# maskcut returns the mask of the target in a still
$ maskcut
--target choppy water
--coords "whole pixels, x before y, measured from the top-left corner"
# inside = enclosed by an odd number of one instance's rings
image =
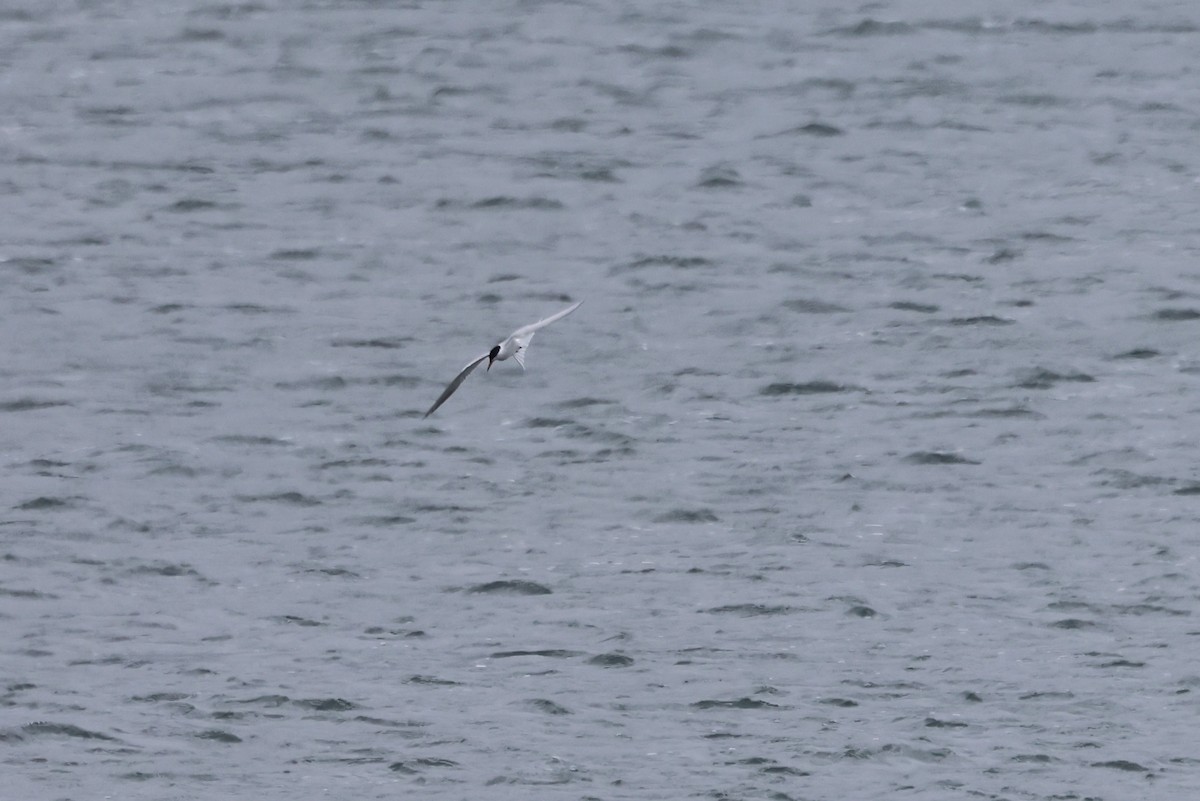
[[[0,764],[11,799],[443,798],[478,799],[1194,798],[1200,783],[1197,749],[1200,318],[1197,205],[1200,20],[1192,3],[623,4],[619,3],[33,3],[0,9],[0,150],[3,515],[0,519]],[[580,298],[584,307],[537,338],[524,374],[510,362],[472,378],[432,419],[420,416],[461,364],[513,328]]]

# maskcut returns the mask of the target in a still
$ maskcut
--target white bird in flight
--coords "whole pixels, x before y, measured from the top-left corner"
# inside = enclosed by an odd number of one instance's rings
[[[489,371],[494,361],[503,361],[513,356],[523,369],[525,368],[525,353],[535,333],[542,328],[568,315],[577,309],[583,303],[580,301],[563,310],[532,324],[519,328],[508,337],[482,355],[469,362],[450,383],[425,414],[426,418],[439,408],[458,388],[472,371],[487,358]]]

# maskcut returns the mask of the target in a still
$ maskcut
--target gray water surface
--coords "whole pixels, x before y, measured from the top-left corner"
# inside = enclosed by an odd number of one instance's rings
[[[4,469],[0,531],[0,794],[11,799],[963,799],[1193,799],[1200,790],[1196,692],[1200,690],[1199,233],[1197,210],[1200,18],[1193,3],[1048,2],[710,3],[26,2],[0,8],[0,336],[0,432]],[[421,415],[461,365],[513,329],[579,299],[581,310],[537,335],[524,372],[511,361],[477,373],[428,421]]]

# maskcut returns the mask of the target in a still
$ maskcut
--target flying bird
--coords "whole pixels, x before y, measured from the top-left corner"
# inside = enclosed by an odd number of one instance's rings
[[[450,383],[425,414],[426,418],[438,409],[458,388],[472,371],[486,359],[488,363],[487,371],[495,361],[503,361],[513,356],[523,369],[525,368],[525,353],[535,333],[542,328],[568,315],[577,309],[583,303],[580,301],[567,308],[537,322],[519,328],[508,337],[493,347],[487,352],[468,363]]]

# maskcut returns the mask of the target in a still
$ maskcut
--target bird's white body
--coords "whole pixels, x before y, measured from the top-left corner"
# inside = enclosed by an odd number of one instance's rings
[[[505,361],[512,356],[524,370],[525,366],[525,353],[535,333],[542,328],[566,316],[576,310],[583,303],[580,301],[567,308],[535,323],[519,328],[487,352],[468,363],[452,381],[426,413],[425,417],[429,416],[447,400],[475,368],[486,359],[489,360],[488,370],[494,361]]]

